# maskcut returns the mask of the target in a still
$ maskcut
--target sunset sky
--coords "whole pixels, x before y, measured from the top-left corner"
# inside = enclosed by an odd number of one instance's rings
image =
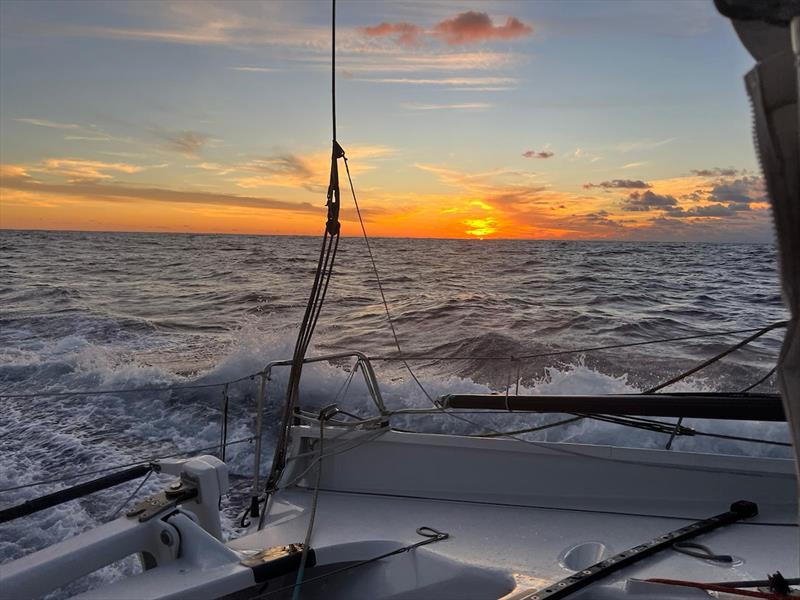
[[[741,77],[753,64],[726,20],[717,14],[711,1],[578,2],[369,2],[338,0],[338,138],[347,153],[371,236],[762,241],[771,239],[771,219],[752,145],[749,110]],[[322,233],[330,146],[330,4],[326,2],[21,2],[3,0],[0,13],[0,228],[299,234]],[[350,202],[344,202],[342,235],[359,235]]]

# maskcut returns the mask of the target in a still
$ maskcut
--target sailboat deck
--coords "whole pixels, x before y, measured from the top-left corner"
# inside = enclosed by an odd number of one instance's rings
[[[358,598],[358,589],[368,590],[372,576],[389,580],[392,561],[413,560],[414,570],[436,564],[443,584],[430,592],[438,597],[513,597],[528,589],[541,589],[592,564],[698,520],[727,511],[730,503],[744,498],[759,503],[759,516],[712,531],[695,539],[719,554],[731,554],[735,561],[730,565],[691,557],[669,549],[622,570],[601,583],[621,588],[628,579],[666,578],[709,582],[760,579],[778,570],[789,576],[795,573],[799,558],[794,521],[794,479],[791,461],[561,444],[528,445],[513,441],[388,432],[378,439],[325,459],[311,544],[319,564],[342,564],[366,559],[421,540],[416,530],[424,525],[449,534],[450,538],[412,551],[413,557],[384,559],[381,572],[364,567],[357,576],[365,587],[348,590]],[[257,550],[304,540],[315,480],[313,468],[299,484],[277,493],[263,528],[229,544],[236,550]],[[315,428],[295,427],[294,449],[309,448],[318,434]],[[474,581],[473,596],[454,581],[481,574],[486,579]],[[675,598],[691,598],[697,590],[679,589]],[[596,457],[607,458],[601,470],[595,465]],[[658,476],[665,467],[672,475],[668,478]],[[593,587],[589,597],[601,597]],[[332,579],[326,589],[337,589]],[[485,594],[474,592],[487,586]],[[308,466],[295,464],[295,471]]]

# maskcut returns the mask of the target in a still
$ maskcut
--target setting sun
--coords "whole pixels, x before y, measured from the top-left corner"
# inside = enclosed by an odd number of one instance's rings
[[[498,228],[496,219],[492,218],[485,218],[481,219],[467,219],[462,222],[469,228],[464,231],[465,235],[476,237],[481,239],[497,232]]]

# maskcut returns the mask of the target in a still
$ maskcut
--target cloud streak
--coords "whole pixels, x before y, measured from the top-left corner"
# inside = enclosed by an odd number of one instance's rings
[[[72,197],[87,201],[136,203],[136,202],[158,202],[188,204],[195,204],[275,210],[320,214],[322,209],[307,202],[293,202],[278,200],[272,198],[197,191],[188,191],[151,187],[141,187],[119,184],[111,184],[92,181],[77,181],[69,183],[45,183],[37,181],[16,170],[12,176],[4,176],[1,184],[4,189],[32,192],[42,195],[55,197],[64,196]]]
[[[517,83],[516,78],[487,76],[488,77],[458,77],[436,78],[356,78],[355,81],[378,83],[393,84],[428,85],[441,86],[482,86],[505,85],[512,85]]]
[[[74,181],[84,181],[114,178],[108,171],[121,173],[132,174],[142,172],[146,167],[117,162],[111,163],[100,161],[65,158],[63,159],[47,159],[42,162],[42,167],[35,167],[30,170],[34,171],[45,172],[67,177]]]
[[[235,67],[230,68],[235,71],[246,72],[251,72],[266,73],[279,72],[283,70],[281,69],[272,67],[256,66],[239,66]]]
[[[157,137],[161,139],[165,148],[171,151],[190,157],[197,157],[210,138],[207,134],[191,131],[166,131],[157,129],[153,131]]]
[[[407,104],[402,106],[410,110],[426,111],[437,110],[484,110],[492,107],[494,105],[487,103],[453,103],[449,104]]]
[[[71,123],[62,123],[44,119],[28,118],[17,118],[15,121],[40,127],[67,130],[81,129],[80,125]]]
[[[554,152],[545,150],[546,151],[542,151],[528,150],[524,152],[523,151],[522,156],[526,158],[545,159],[550,158],[554,156]]]
[[[695,169],[691,171],[692,175],[703,177],[723,177],[736,176],[739,171],[733,168],[721,168],[718,167],[710,169]]]
[[[607,190],[610,189],[647,189],[652,187],[650,184],[641,180],[616,179],[609,181],[604,181],[600,183],[587,183],[583,185],[583,189],[588,189],[599,188]]]

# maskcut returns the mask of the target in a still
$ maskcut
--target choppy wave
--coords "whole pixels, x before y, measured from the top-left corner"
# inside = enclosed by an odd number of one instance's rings
[[[0,232],[0,271],[5,277],[0,293],[0,389],[7,393],[50,392],[81,389],[109,390],[231,381],[259,371],[268,361],[291,357],[296,325],[304,308],[317,240],[307,238]],[[501,391],[516,373],[508,358],[576,348],[759,326],[785,317],[777,283],[774,249],[768,245],[656,244],[507,241],[375,240],[375,250],[405,353],[458,358],[453,360],[424,359],[412,362],[430,396],[459,391]],[[170,392],[6,399],[0,412],[0,490],[68,474],[215,445],[219,439],[221,388]],[[701,341],[529,359],[520,365],[521,393],[631,393],[669,377],[730,344],[735,338],[715,338]],[[381,357],[395,352],[360,240],[345,239],[313,352],[356,349]],[[0,533],[0,562],[17,557],[102,522],[133,492],[135,482],[6,525]],[[738,390],[760,378],[775,363],[780,332],[683,383],[677,389]],[[586,420],[532,435],[534,439],[663,448],[664,436]],[[253,458],[251,443],[228,448],[234,490],[225,505],[226,526],[234,533],[236,517],[246,505]],[[396,361],[376,362],[385,401],[391,407],[426,406],[428,401]],[[320,363],[305,369],[302,398],[309,407],[326,404],[347,378],[347,365]],[[257,382],[246,380],[230,387],[229,441],[252,436]],[[679,439],[676,447],[698,451],[769,456],[787,456],[783,448],[708,438]],[[686,425],[723,433],[786,441],[788,433],[782,424],[693,422]],[[398,419],[399,427],[428,431],[474,433],[468,424],[439,415]],[[268,464],[287,370],[279,368],[270,384],[264,464]],[[487,415],[473,420],[492,429],[517,429],[553,420],[553,416]],[[370,406],[366,390],[357,378],[340,402],[347,411],[365,414]],[[0,493],[0,505],[10,505],[59,488],[60,483]],[[134,568],[128,561],[93,577],[108,579]],[[155,492],[162,484],[152,477],[141,493]],[[85,589],[85,580],[67,591]]]

